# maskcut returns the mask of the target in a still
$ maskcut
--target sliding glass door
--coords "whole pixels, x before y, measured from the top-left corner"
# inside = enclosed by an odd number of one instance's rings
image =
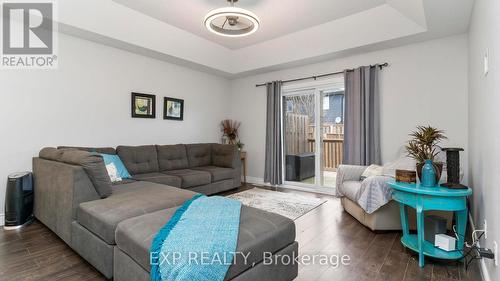
[[[314,129],[316,121],[316,99],[314,90],[300,90],[302,91],[292,92],[283,97],[284,103],[284,116],[283,121],[284,135],[284,145],[285,181],[295,182],[307,184],[315,184],[316,161],[315,160],[315,134]]]
[[[329,89],[318,91],[322,101],[320,126],[321,130],[320,139],[321,147],[321,169],[320,173],[321,179],[321,186],[331,188],[335,188],[336,178],[336,171],[338,167],[342,162],[343,152],[344,122],[344,91],[343,87],[333,87]]]
[[[335,186],[336,176],[336,170],[342,159],[343,140],[344,96],[343,77],[338,78],[320,83],[309,83],[286,86],[282,94],[283,104],[283,115],[282,122],[283,134],[284,176],[285,184],[309,188],[326,189],[332,191]]]

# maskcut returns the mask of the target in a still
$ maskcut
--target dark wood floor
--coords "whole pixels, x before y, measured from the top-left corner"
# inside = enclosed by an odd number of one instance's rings
[[[317,265],[299,266],[299,275],[297,280],[312,281],[317,280],[340,280],[344,281],[373,280],[395,281],[399,280],[452,281],[476,281],[481,279],[476,265],[466,273],[462,263],[426,260],[426,266],[422,270],[418,266],[418,257],[412,252],[403,248],[399,240],[401,235],[397,232],[393,232],[378,234],[371,232],[342,210],[339,200],[332,197],[289,190],[280,190],[286,192],[295,192],[310,196],[327,198],[328,202],[301,217],[296,220],[297,232],[297,240],[299,244],[299,253],[308,254],[349,255],[352,263],[348,266],[335,267]],[[8,231],[0,230],[0,280],[105,280],[100,274],[67,246],[54,234],[39,222],[35,222],[20,231]],[[238,191],[254,187],[249,185]]]

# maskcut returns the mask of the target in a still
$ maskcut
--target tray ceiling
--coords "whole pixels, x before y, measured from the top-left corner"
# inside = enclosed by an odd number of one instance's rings
[[[261,28],[255,34],[241,38],[225,38],[209,33],[202,24],[204,16],[210,10],[226,5],[225,0],[73,0],[58,2],[59,28],[61,32],[169,62],[228,77],[237,77],[335,58],[359,52],[364,52],[443,37],[467,32],[474,0],[320,0],[313,1],[301,0],[240,0],[236,6],[254,11],[261,19]]]
[[[318,0],[314,1],[306,0],[239,0],[234,6],[250,10],[255,13],[261,19],[261,26],[257,33],[250,36],[236,39],[217,36],[207,31],[203,24],[203,19],[208,12],[217,8],[228,6],[226,0],[144,0],[140,1],[134,0],[112,0],[139,12],[157,19],[231,49],[237,49],[265,41],[317,25],[341,18],[385,4],[385,0]]]

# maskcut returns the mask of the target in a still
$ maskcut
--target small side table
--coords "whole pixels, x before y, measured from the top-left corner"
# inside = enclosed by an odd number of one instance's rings
[[[245,151],[240,151],[240,155],[242,163],[242,170],[244,178],[244,182],[245,184],[247,183],[246,178],[246,169],[247,171],[246,156],[247,152]]]
[[[424,256],[428,256],[443,259],[448,259],[455,260],[463,257],[464,240],[468,214],[466,198],[472,194],[472,189],[450,189],[439,186],[431,187],[423,187],[418,184],[411,184],[393,181],[388,182],[393,190],[393,199],[399,203],[400,207],[400,212],[403,235],[400,242],[406,247],[414,251],[419,253],[419,266],[424,268]],[[456,213],[457,226],[456,230],[459,237],[455,251],[445,251],[436,247],[431,243],[424,240],[424,211],[431,210],[452,211]],[[417,223],[417,234],[409,234],[408,216],[406,206],[416,209]]]

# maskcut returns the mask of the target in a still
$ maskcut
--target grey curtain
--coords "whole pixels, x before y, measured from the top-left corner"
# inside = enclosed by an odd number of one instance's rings
[[[264,182],[274,185],[282,184],[282,145],[281,141],[282,137],[281,130],[281,93],[282,81],[274,81],[267,84],[267,104],[266,127],[266,139],[265,162]]]
[[[360,165],[381,164],[380,139],[380,116],[379,83],[378,81],[380,69],[379,65],[371,66],[366,66],[360,67],[354,70],[347,70],[344,72],[345,82],[345,102],[344,143],[343,164]]]

